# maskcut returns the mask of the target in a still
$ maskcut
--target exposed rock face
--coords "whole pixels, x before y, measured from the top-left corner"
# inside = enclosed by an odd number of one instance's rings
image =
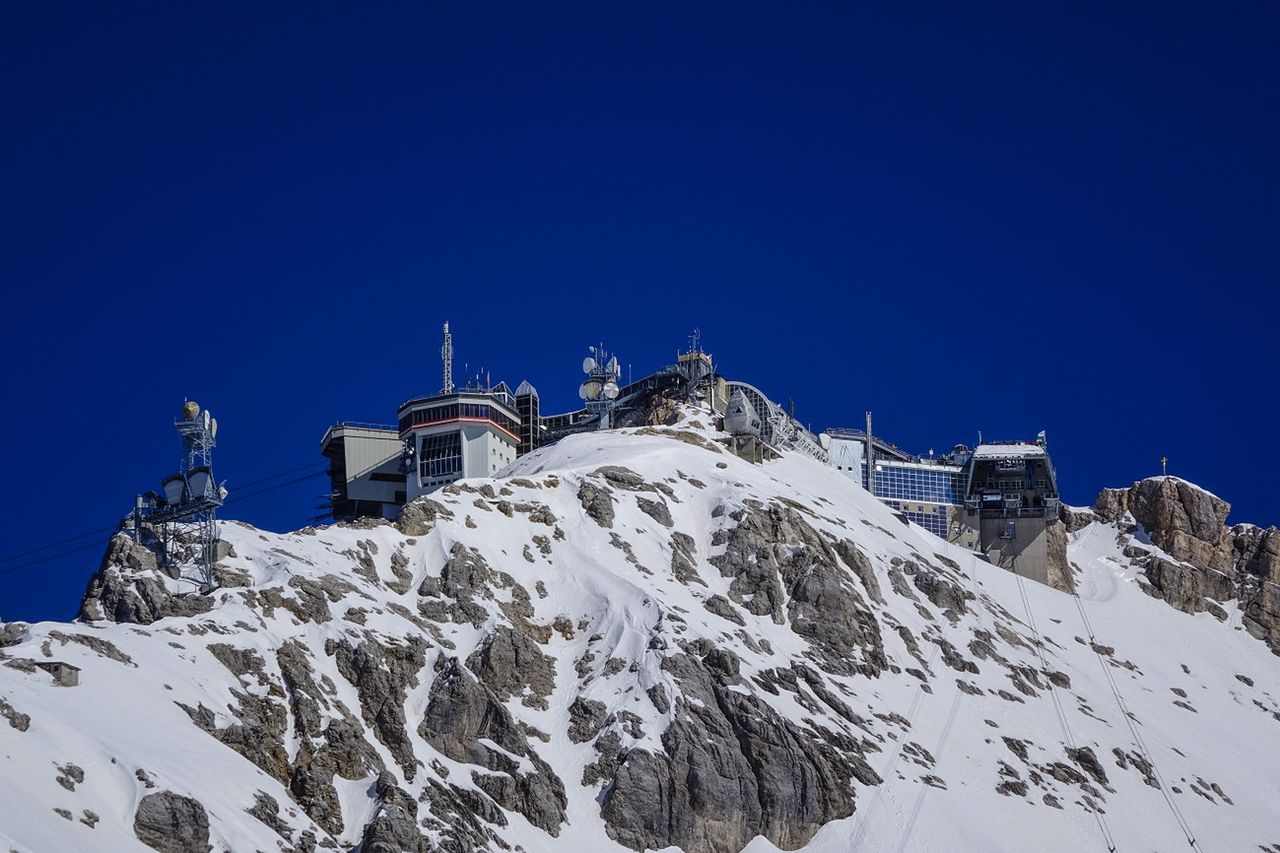
[[[414,799],[396,785],[394,777],[385,771],[377,780],[376,789],[378,804],[374,817],[366,824],[362,839],[361,850],[370,853],[431,853],[435,848],[419,831],[416,825],[418,806]]]
[[[731,652],[710,652],[702,661],[687,654],[668,657],[663,666],[679,683],[685,697],[678,700],[674,723],[662,734],[663,754],[638,749],[625,753],[606,792],[601,806],[612,837],[635,850],[676,846],[689,853],[735,853],[758,834],[786,850],[806,843],[823,823],[852,813],[851,779],[856,776],[869,784],[880,780],[861,757],[861,747],[856,740],[831,734],[823,741],[781,716],[757,698],[731,689],[739,681]]]
[[[416,762],[406,728],[404,705],[406,689],[417,685],[417,674],[425,664],[425,641],[418,637],[410,637],[404,645],[385,648],[372,640],[364,640],[353,648],[346,642],[331,643],[326,651],[334,654],[341,674],[358,689],[364,721],[372,727],[379,740],[388,748],[408,779],[412,780],[416,771]]]
[[[140,842],[162,853],[206,853],[209,849],[209,820],[204,806],[196,800],[166,791],[146,795],[139,803],[134,817],[134,831]]]
[[[4,700],[0,698],[0,717],[8,721],[9,725],[20,732],[24,732],[29,729],[30,721],[30,716],[22,713],[18,711],[11,705]]]
[[[562,781],[538,756],[508,710],[490,690],[464,669],[456,658],[448,658],[436,676],[418,733],[431,745],[452,759],[484,768],[493,773],[472,772],[473,781],[501,806],[520,812],[532,823],[555,836],[565,819],[566,798]],[[533,773],[524,773],[511,755],[530,760],[535,768]],[[503,751],[496,750],[479,741],[489,739]]]
[[[1065,527],[1067,533],[1077,532],[1099,518],[1091,509],[1083,509],[1070,507],[1065,504],[1060,504],[1059,511],[1059,519]]]
[[[1045,528],[1047,577],[1048,585],[1066,592],[1074,592],[1075,588],[1074,578],[1067,559],[1067,538],[1068,528],[1063,524],[1050,524]]]
[[[519,697],[524,705],[545,710],[547,706],[546,698],[554,688],[555,669],[553,660],[544,655],[538,645],[526,635],[507,626],[498,626],[467,660],[467,667],[500,698]]]
[[[1190,483],[1171,477],[1157,477],[1137,482],[1128,489],[1103,489],[1095,505],[1096,516],[1105,522],[1139,524],[1151,543],[1175,559],[1171,561],[1158,554],[1135,553],[1151,585],[1145,590],[1185,613],[1208,611],[1223,619],[1227,615],[1216,602],[1239,599],[1246,629],[1280,655],[1280,530],[1241,523],[1229,528],[1225,524],[1231,505]]]
[[[111,540],[99,570],[91,579],[81,604],[80,618],[89,621],[105,619],[146,625],[169,616],[191,616],[205,613],[212,609],[213,603],[209,597],[193,593],[178,595],[170,594],[164,583],[155,552],[145,544],[134,542],[130,535],[122,532],[116,534]]]
[[[0,649],[20,642],[26,634],[30,626],[24,622],[16,622],[12,623],[0,623]]]
[[[1146,530],[1153,544],[1176,558],[1204,568],[1213,568],[1224,572],[1235,568],[1229,533],[1224,525],[1231,505],[1187,482],[1169,477],[1142,480],[1126,490],[1103,490],[1095,506],[1095,513],[1105,521],[1118,521],[1127,512]]]
[[[886,665],[878,623],[851,582],[834,548],[794,508],[774,504],[767,508],[757,506],[736,513],[738,524],[729,532],[726,552],[709,560],[724,576],[732,578],[728,597],[753,615],[769,616],[777,624],[790,623],[793,631],[812,642],[824,668],[843,675],[858,672],[874,675]]]
[[[612,528],[615,515],[613,507],[613,500],[609,488],[596,485],[588,480],[584,480],[579,489],[578,495],[585,513],[602,527]]]
[[[395,523],[398,530],[405,535],[417,537],[427,535],[430,531],[438,518],[452,518],[453,513],[445,507],[431,499],[423,497],[414,500],[403,507],[400,514]]]

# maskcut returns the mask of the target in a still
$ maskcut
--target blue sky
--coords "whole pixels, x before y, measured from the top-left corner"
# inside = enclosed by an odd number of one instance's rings
[[[668,363],[696,325],[725,373],[757,384],[815,427],[858,424],[869,407],[881,433],[919,452],[985,437],[1029,437],[1046,428],[1068,502],[1089,504],[1099,489],[1159,472],[1159,459],[1233,502],[1233,520],[1280,522],[1280,460],[1271,445],[1277,416],[1278,36],[1275,4],[1109,4],[906,7],[687,5],[650,8],[381,5],[174,5],[10,4],[0,14],[3,283],[3,557],[111,524],[177,463],[172,417],[185,396],[209,406],[222,421],[217,472],[231,487],[315,463],[324,427],[337,418],[390,422],[401,399],[438,387],[439,324],[451,321],[460,363],[538,385],[547,409],[569,409],[586,345],[602,340],[637,373]],[[28,566],[64,548],[0,562],[0,619],[70,617],[101,553],[93,538],[94,547]],[[326,483],[316,478],[247,500],[231,514],[272,529],[294,528],[314,515]]]

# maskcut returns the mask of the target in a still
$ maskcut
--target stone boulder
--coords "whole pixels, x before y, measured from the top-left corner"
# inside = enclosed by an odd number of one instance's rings
[[[211,849],[209,843],[209,819],[204,806],[196,800],[167,791],[146,795],[139,803],[135,813],[134,824],[135,835],[144,844],[162,853],[206,853]]]

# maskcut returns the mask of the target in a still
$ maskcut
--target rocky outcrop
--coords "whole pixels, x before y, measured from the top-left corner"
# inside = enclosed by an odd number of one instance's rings
[[[20,622],[6,623],[0,622],[0,648],[14,645],[22,641],[26,635],[30,626],[27,622]]]
[[[1068,528],[1063,524],[1051,524],[1045,527],[1046,547],[1046,568],[1048,585],[1065,592],[1074,593],[1075,589],[1074,577],[1067,558],[1067,540]]]
[[[449,519],[453,517],[453,512],[436,501],[429,498],[422,497],[414,500],[403,507],[395,523],[396,528],[406,536],[418,537],[427,535],[434,526],[437,518],[444,518]]]
[[[383,766],[375,750],[365,739],[365,731],[358,721],[341,709],[344,718],[323,722],[324,713],[332,709],[332,705],[315,681],[305,648],[297,641],[289,641],[278,650],[277,659],[298,742],[297,754],[289,770],[288,786],[294,799],[312,820],[332,835],[339,835],[344,827],[334,778],[357,779],[382,770]]]
[[[1228,503],[1188,482],[1173,477],[1159,477],[1141,481],[1126,490],[1107,489],[1100,494],[1095,506],[1095,513],[1105,521],[1121,521],[1127,512],[1149,535],[1153,544],[1175,558],[1203,568],[1213,568],[1224,572],[1232,570],[1235,562],[1229,532],[1224,525],[1231,507]]]
[[[738,525],[729,531],[725,553],[708,559],[724,577],[732,578],[729,588],[729,599],[754,615],[770,617],[776,624],[789,624],[794,632],[812,643],[813,654],[823,668],[838,674],[864,673],[872,676],[886,667],[879,625],[854,586],[835,549],[792,507],[774,504],[768,507],[752,506],[734,513]]]
[[[1059,504],[1059,519],[1064,526],[1066,533],[1074,533],[1086,527],[1099,519],[1092,509],[1086,508],[1071,507],[1065,504]]]
[[[666,658],[664,669],[679,683],[683,696],[678,700],[673,722],[662,735],[663,753],[637,749],[625,753],[605,785],[602,809],[610,836],[636,850],[674,846],[690,853],[736,853],[758,834],[784,849],[795,849],[808,841],[823,823],[853,814],[852,778],[874,785],[880,780],[863,759],[859,741],[827,730],[807,730],[784,718],[757,697],[733,688],[741,683],[732,651],[712,650],[702,660],[685,653]]]
[[[536,643],[526,635],[507,626],[499,626],[483,640],[467,661],[467,666],[494,694],[503,699],[516,696],[527,706],[544,710],[548,707],[546,699],[554,688],[555,671],[554,659],[544,655]]]
[[[354,647],[346,641],[327,641],[326,653],[334,655],[340,673],[357,689],[364,721],[371,726],[379,741],[387,747],[408,780],[412,780],[416,772],[416,761],[406,728],[405,707],[406,690],[418,685],[417,675],[425,664],[426,641],[419,637],[409,637],[402,645],[384,646],[371,639],[364,640]]]
[[[535,825],[555,836],[565,819],[566,797],[562,781],[534,751],[520,726],[494,693],[467,671],[456,658],[447,658],[437,673],[418,732],[428,743],[451,759],[476,766],[492,772],[473,771],[472,781],[501,806],[519,812]],[[533,765],[533,772],[524,772],[518,759],[525,759]],[[482,741],[493,742],[497,750]]]
[[[24,732],[28,730],[30,725],[30,716],[18,711],[11,705],[3,699],[0,699],[0,718],[7,720],[10,726],[20,732]]]
[[[1149,538],[1168,557],[1136,547],[1132,553],[1151,585],[1143,589],[1185,613],[1208,611],[1223,619],[1227,614],[1217,602],[1238,599],[1246,629],[1280,655],[1280,530],[1245,524],[1226,527],[1230,504],[1193,484],[1170,476],[1139,481],[1127,489],[1104,489],[1093,508],[1098,518]]]
[[[418,805],[411,796],[397,786],[393,775],[385,771],[378,778],[375,789],[378,800],[374,816],[365,826],[362,838],[361,850],[370,853],[433,853],[435,847],[418,829],[416,824]]]
[[[111,539],[99,570],[91,578],[81,604],[79,618],[87,621],[108,620],[146,625],[168,616],[192,616],[206,613],[213,608],[212,598],[194,592],[177,595],[169,592],[164,582],[165,577],[160,570],[156,552],[146,544],[134,542],[130,535],[120,532]]]
[[[194,799],[166,791],[146,795],[141,799],[136,810],[134,820],[134,833],[142,843],[162,853],[206,853],[211,849],[209,843],[209,819],[204,806]]]
[[[585,513],[603,528],[612,528],[615,515],[611,491],[606,487],[597,485],[588,480],[584,480],[579,489],[578,496]]]

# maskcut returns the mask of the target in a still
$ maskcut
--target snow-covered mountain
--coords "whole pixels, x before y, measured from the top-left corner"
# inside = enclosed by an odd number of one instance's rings
[[[1187,829],[1203,851],[1280,850],[1280,663],[1247,610],[1280,578],[1256,579],[1247,598],[1200,590],[1201,607],[1171,608],[1152,560],[1189,567],[1134,500],[1100,502],[1099,512],[1069,512],[1069,553],[1080,598],[1018,578],[903,522],[844,476],[800,456],[754,466],[726,452],[704,417],[685,409],[678,424],[578,435],[521,459],[500,479],[465,481],[409,506],[396,524],[369,523],[276,534],[225,521],[217,593],[182,595],[148,548],[119,533],[88,589],[78,622],[0,625],[0,849],[13,850],[638,850],[1093,850],[1188,850]],[[78,686],[64,687],[37,664],[58,661],[80,667]]]

